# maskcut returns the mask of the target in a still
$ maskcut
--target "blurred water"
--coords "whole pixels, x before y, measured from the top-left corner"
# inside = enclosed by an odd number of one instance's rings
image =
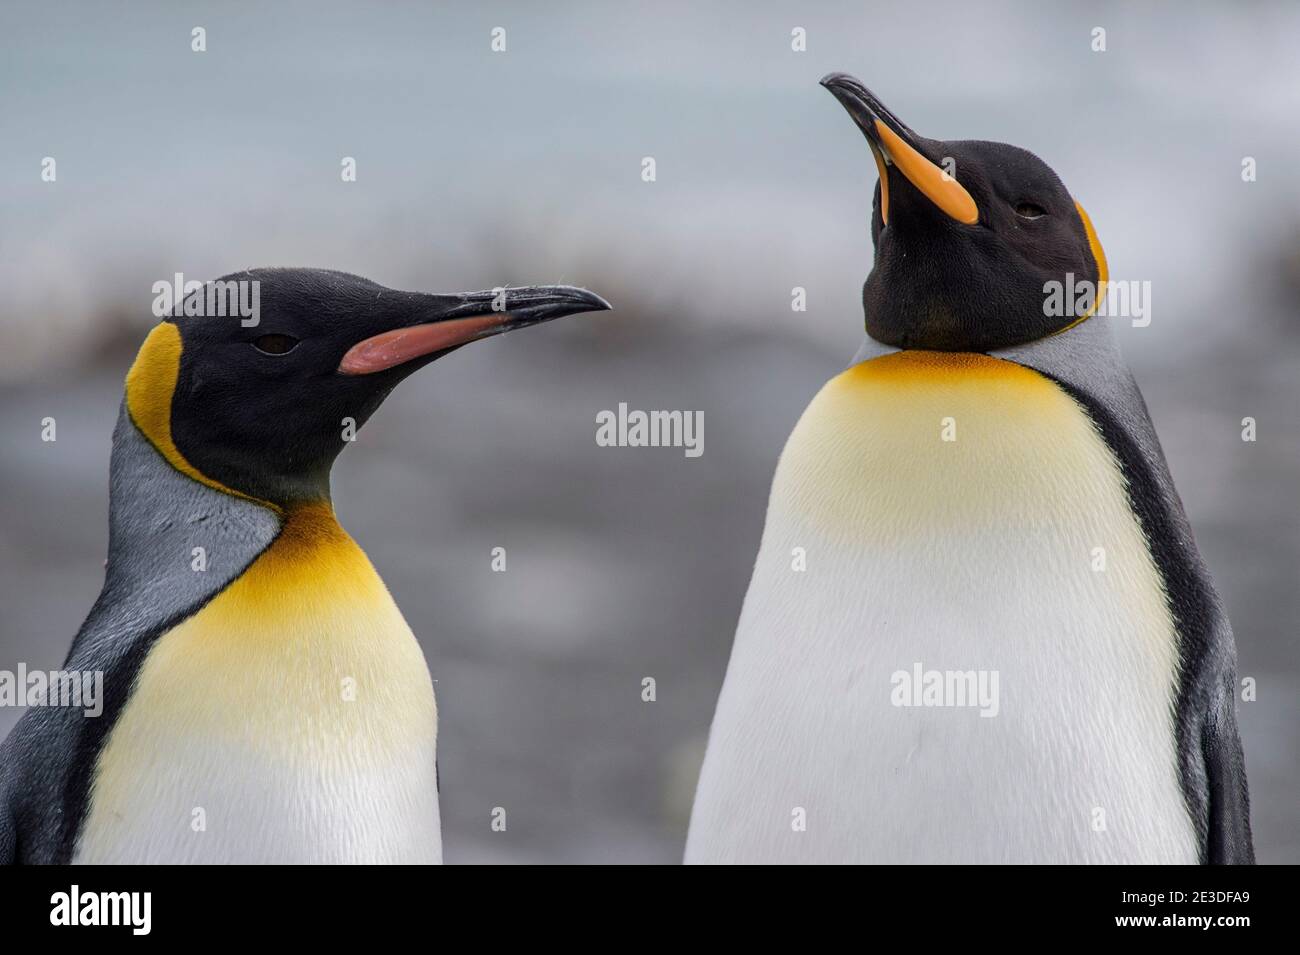
[[[859,294],[871,257],[867,220],[875,170],[861,137],[816,79],[833,68],[856,72],[917,130],[937,138],[999,138],[1039,152],[1090,210],[1116,277],[1153,282],[1152,326],[1121,329],[1191,518],[1237,629],[1242,673],[1259,679],[1259,701],[1241,709],[1261,860],[1297,862],[1297,740],[1300,429],[1295,295],[1300,292],[1300,187],[1295,178],[1300,72],[1290,47],[1300,25],[1296,6],[952,4],[902,5],[657,5],[641,12],[598,5],[285,4],[224,10],[200,4],[6,5],[0,13],[0,488],[0,667],[56,664],[99,587],[105,538],[107,443],[130,350],[150,321],[151,284],[178,271],[203,279],[248,266],[308,264],[348,269],[397,287],[446,291],[555,280],[591,286],[619,309],[476,345],[414,377],[380,411],[335,472],[339,516],[375,561],[422,641],[439,685],[444,821],[448,860],[675,861],[695,770],[757,542],[775,457],[805,402],[855,351],[862,331]],[[598,449],[593,441],[595,413],[618,405],[704,410],[706,454],[693,461],[670,449]],[[510,572],[489,573],[491,547],[508,547]],[[489,832],[489,811],[509,807],[509,832]],[[38,441],[43,416],[59,419],[59,442]],[[641,677],[658,678],[659,702],[640,702]],[[789,312],[794,285],[808,288],[809,312]],[[507,53],[489,52],[489,29],[507,28]],[[1240,441],[1241,417],[1258,418],[1259,442]],[[341,157],[357,157],[358,182],[339,181]],[[189,51],[192,26],[207,27],[208,52]],[[41,157],[57,158],[58,182],[40,182]],[[1259,182],[1240,181],[1242,156],[1257,158]],[[808,29],[808,52],[790,51],[791,27]],[[1108,52],[1089,50],[1092,27],[1107,28]],[[643,156],[656,157],[658,181],[640,181]],[[0,734],[18,716],[0,708]]]
[[[336,265],[396,286],[467,287],[587,273],[618,276],[658,308],[692,307],[696,322],[770,323],[796,284],[810,289],[812,310],[798,325],[848,352],[856,346],[856,291],[871,255],[867,225],[874,168],[860,136],[816,79],[831,68],[855,71],[919,131],[941,138],[992,138],[1024,145],[1045,157],[1091,211],[1118,276],[1152,280],[1161,324],[1191,323],[1239,299],[1240,262],[1271,248],[1295,226],[1300,184],[1290,174],[1300,90],[1290,44],[1300,27],[1295,5],[1253,5],[1248,14],[1185,4],[1051,8],[1038,4],[934,4],[921,13],[896,6],[829,4],[796,13],[780,4],[660,5],[638,12],[597,5],[287,4],[220,10],[201,4],[6,6],[0,31],[0,206],[6,226],[0,258],[0,310],[8,343],[0,367],[7,374],[77,356],[74,342],[101,334],[105,307],[140,321],[151,282],[179,270],[201,278],[266,263]],[[1166,352],[1187,335],[1132,335],[1134,349]],[[1261,181],[1247,186],[1238,177],[1243,154],[1257,158]],[[191,53],[188,31],[198,23],[208,30],[208,52]],[[59,182],[43,183],[37,173],[42,156],[59,160]],[[808,30],[808,52],[790,51],[791,25]],[[357,158],[358,182],[340,182],[341,157]],[[489,29],[507,28],[507,52],[490,52]],[[1108,52],[1091,52],[1090,30],[1107,28]],[[639,179],[643,156],[657,159],[658,182]]]

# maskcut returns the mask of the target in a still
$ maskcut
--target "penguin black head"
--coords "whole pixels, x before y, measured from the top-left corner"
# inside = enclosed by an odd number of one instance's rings
[[[403,377],[471,341],[575,313],[609,309],[607,302],[587,290],[564,286],[532,287],[457,294],[428,294],[396,291],[352,274],[317,269],[259,269],[228,275],[194,292],[149,334],[126,380],[126,406],[133,422],[173,466],[195,479],[226,492],[279,506],[328,497],[331,465],[354,429],[360,427]]]
[[[895,117],[865,86],[847,74],[831,73],[820,81],[844,106],[866,137],[880,171],[871,222],[876,257],[863,291],[867,333],[879,342],[901,348],[984,352],[1032,341],[1068,328],[1095,312],[1107,280],[1106,259],[1088,218],[1049,166],[1027,150],[997,142],[932,140],[919,136]],[[1053,307],[1046,283],[1084,290],[1063,309]]]

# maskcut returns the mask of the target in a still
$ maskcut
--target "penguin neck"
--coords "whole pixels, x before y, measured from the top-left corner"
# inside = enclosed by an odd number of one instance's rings
[[[256,567],[258,580],[275,584],[260,590],[265,608],[278,608],[286,592],[325,592],[331,601],[348,594],[391,606],[391,597],[364,552],[337,522],[329,496],[272,506],[221,491],[176,469],[138,429],[124,403],[115,429],[111,469],[109,550],[103,591],[74,642],[69,659],[97,659],[129,652],[139,639],[148,640],[194,614]]]
[[[351,537],[337,521],[331,500],[318,498],[293,503],[285,509],[281,530],[273,546],[280,557],[289,552],[301,554],[318,550],[336,548],[359,549]]]
[[[286,511],[271,505],[223,492],[176,469],[136,426],[124,400],[114,433],[110,473],[109,553],[105,589],[128,593],[158,586],[163,579],[197,601],[219,589],[271,544],[281,529]],[[328,495],[321,505],[329,510]]]
[[[1093,315],[1066,329],[1023,344],[991,350],[983,353],[1013,361],[1030,367],[1039,368],[1038,358],[1046,357],[1068,356],[1069,361],[1057,362],[1067,369],[1073,364],[1086,364],[1090,373],[1117,366],[1119,359],[1113,328],[1106,322]],[[868,360],[899,351],[898,347],[881,343],[868,334],[850,363],[851,367]],[[1058,373],[1054,367],[1052,373]]]
[[[330,478],[333,463],[332,459],[309,472],[289,474],[259,474],[244,481],[236,482],[234,488],[228,489],[237,497],[246,497],[286,516],[302,509],[319,510],[322,505],[328,508],[332,506]]]
[[[135,523],[125,518],[147,511],[161,521],[186,519],[197,509],[206,514],[216,511],[237,519],[255,516],[260,525],[268,512],[285,524],[296,517],[318,522],[326,515],[333,515],[330,479],[332,462],[309,473],[254,482],[252,489],[230,487],[195,470],[185,458],[176,458],[160,447],[133,419],[128,401],[123,402],[116,427],[110,471],[110,513],[124,520],[110,520],[110,535],[126,540],[135,535]],[[169,475],[182,478],[191,483],[180,485],[163,479]],[[166,483],[168,494],[157,494],[157,484]]]
[[[159,532],[202,524],[215,517],[237,532],[241,526],[263,528],[271,518],[283,533],[329,540],[345,533],[334,516],[330,485],[330,468],[277,483],[274,500],[266,500],[226,487],[201,475],[180,470],[136,425],[124,400],[116,427],[110,471],[110,551],[130,550],[139,545],[157,546]],[[260,533],[249,535],[260,540]]]

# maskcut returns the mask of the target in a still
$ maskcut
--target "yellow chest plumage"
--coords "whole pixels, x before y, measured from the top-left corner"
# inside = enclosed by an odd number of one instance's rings
[[[780,503],[800,507],[830,524],[848,523],[854,535],[896,534],[904,526],[947,534],[978,526],[1012,535],[1028,520],[1039,522],[1060,512],[1064,502],[1091,497],[1099,482],[1109,491],[1122,491],[1122,479],[1103,442],[1077,404],[1048,379],[1020,365],[978,354],[902,350],[856,365],[829,382],[802,418],[783,456],[782,466],[798,483]]]
[[[328,503],[294,510],[273,545],[203,609],[159,638],[142,665],[135,688],[100,756],[78,855],[80,861],[399,861],[415,861],[439,855],[435,774],[436,707],[430,678],[420,647],[367,557],[335,521]]]

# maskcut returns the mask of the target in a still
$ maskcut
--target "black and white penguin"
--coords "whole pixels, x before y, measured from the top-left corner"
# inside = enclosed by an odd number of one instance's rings
[[[713,723],[685,851],[687,862],[1038,863],[1244,863],[1253,861],[1246,780],[1235,714],[1235,650],[1229,623],[1196,548],[1143,400],[1098,309],[1108,283],[1105,256],[1088,217],[1045,163],[1024,149],[992,142],[943,142],[917,136],[853,77],[834,73],[823,80],[865,134],[881,175],[871,219],[876,261],[864,288],[867,341],[851,367],[821,389],[791,434],[775,473],[764,532]],[[1071,310],[1051,308],[1047,298],[1060,287],[1088,288]]]
[[[347,273],[308,269],[262,269],[226,276],[217,283],[259,283],[256,323],[231,315],[175,314],[152,329],[128,375],[112,451],[109,554],[103,591],[73,643],[64,670],[103,673],[103,713],[90,718],[79,709],[46,706],[29,709],[0,748],[0,861],[35,863],[405,863],[441,861],[434,691],[422,650],[370,561],[335,519],[330,493],[330,468],[347,441],[405,376],[470,341],[570,314],[607,309],[609,304],[586,290],[560,286],[442,295],[399,292]]]

